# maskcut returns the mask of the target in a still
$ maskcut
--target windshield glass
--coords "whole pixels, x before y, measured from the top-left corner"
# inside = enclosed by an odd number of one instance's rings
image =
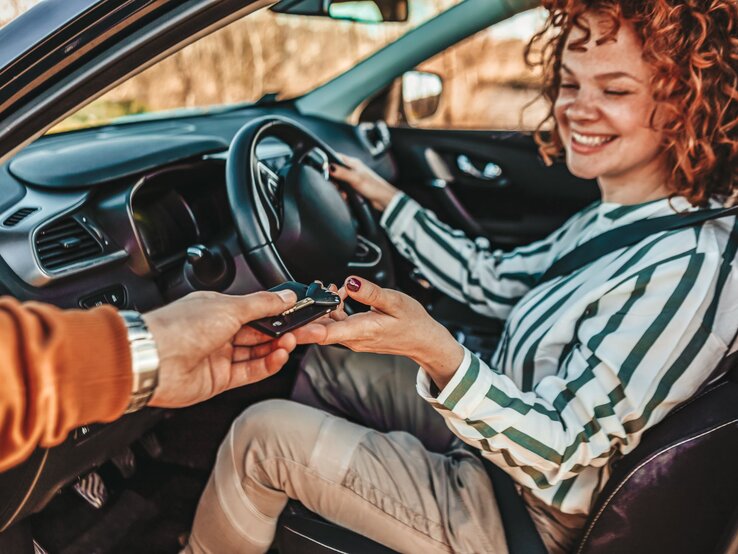
[[[127,116],[193,108],[200,109],[233,104],[254,102],[270,93],[280,100],[299,96],[330,80],[417,26],[462,0],[410,0],[408,21],[400,23],[365,24],[319,17],[277,14],[266,9],[259,10],[190,45],[111,90],[52,128],[49,133],[67,131],[108,124]]]
[[[4,26],[39,2],[39,0],[0,0],[0,27]]]

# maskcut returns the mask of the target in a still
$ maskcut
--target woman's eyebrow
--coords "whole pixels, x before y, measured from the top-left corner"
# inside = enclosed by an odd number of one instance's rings
[[[595,75],[594,78],[599,81],[607,81],[612,80],[618,78],[628,78],[642,84],[643,82],[642,80],[629,73],[622,71],[614,71]],[[563,72],[565,72],[570,75],[574,75],[574,72],[568,67],[564,64],[562,64],[561,68]]]

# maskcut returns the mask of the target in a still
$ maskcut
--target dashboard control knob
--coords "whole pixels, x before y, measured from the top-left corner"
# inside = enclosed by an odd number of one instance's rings
[[[205,260],[212,260],[212,254],[205,245],[199,244],[195,245],[191,246],[187,249],[187,258],[190,263],[194,264],[198,264],[202,262],[207,263],[211,263]]]
[[[228,251],[219,246],[208,247],[202,244],[196,244],[187,248],[187,260],[184,267],[185,277],[193,288],[201,290],[223,290],[231,284],[235,275],[235,267],[232,257]]]

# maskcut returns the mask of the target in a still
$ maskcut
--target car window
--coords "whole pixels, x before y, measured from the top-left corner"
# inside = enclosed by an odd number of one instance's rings
[[[440,85],[429,79],[418,78],[417,74],[405,76],[403,83],[404,113],[395,115],[398,120],[415,128],[527,130],[535,129],[547,112],[547,105],[539,96],[542,83],[540,70],[533,71],[524,61],[524,52],[527,42],[544,24],[547,13],[544,9],[535,9],[520,14],[490,27],[449,48],[418,66],[416,71],[433,73],[441,78]],[[436,98],[437,107],[432,100],[440,91],[440,98]],[[434,105],[428,110],[429,103]]]
[[[281,99],[297,97],[328,81],[420,24],[462,0],[410,0],[408,21],[399,23],[366,24],[315,17],[277,14],[266,9],[259,10],[199,40],[121,84],[52,128],[50,133],[103,125],[122,117],[171,110],[209,107],[256,101],[270,93]]]
[[[34,5],[38,3],[39,0],[0,0],[0,28],[4,26],[17,17],[29,9]]]

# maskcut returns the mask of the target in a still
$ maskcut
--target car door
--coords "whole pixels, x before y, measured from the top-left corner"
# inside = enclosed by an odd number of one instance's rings
[[[540,158],[532,136],[504,131],[429,130],[413,128],[395,128],[391,134],[399,166],[400,187],[435,211],[438,216],[449,224],[464,231],[471,237],[485,237],[496,247],[507,249],[530,243],[549,234],[574,213],[598,198],[598,190],[592,182],[581,180],[570,174],[562,162],[547,168]]]

